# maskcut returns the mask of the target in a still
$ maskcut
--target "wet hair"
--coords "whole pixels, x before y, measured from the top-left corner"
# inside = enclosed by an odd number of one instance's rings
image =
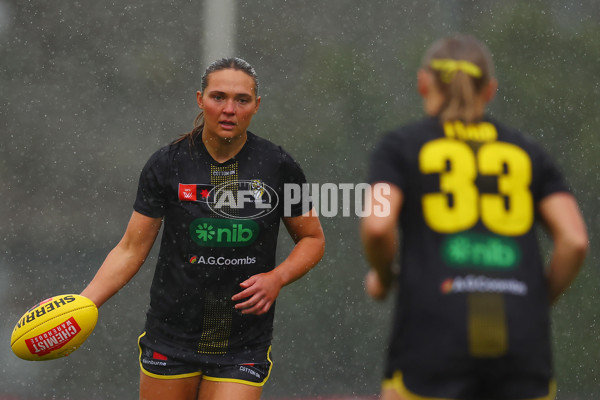
[[[442,122],[454,120],[460,120],[466,123],[476,122],[480,118],[475,107],[476,97],[486,86],[494,74],[494,69],[491,54],[487,46],[478,40],[468,35],[456,35],[438,40],[426,51],[421,67],[433,73],[434,82],[445,98],[438,115]]]
[[[246,61],[240,58],[234,57],[230,58],[223,58],[215,61],[206,68],[201,78],[201,90],[202,94],[208,86],[209,75],[215,72],[228,69],[238,70],[244,72],[253,79],[255,95],[258,96],[258,90],[259,84],[258,77],[253,67]],[[201,134],[204,127],[204,115],[202,110],[200,110],[199,114],[195,117],[192,130],[180,136],[175,142],[176,143],[189,138],[191,143],[192,143],[197,136]]]

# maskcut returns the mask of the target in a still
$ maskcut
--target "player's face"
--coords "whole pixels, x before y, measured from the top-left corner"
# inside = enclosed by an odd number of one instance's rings
[[[256,96],[254,79],[243,71],[231,69],[225,69],[213,72],[208,77],[208,84],[204,91],[197,93],[198,106],[204,111],[204,126],[203,137],[224,139],[229,141],[245,135],[248,127],[253,116],[258,110],[261,98]]]

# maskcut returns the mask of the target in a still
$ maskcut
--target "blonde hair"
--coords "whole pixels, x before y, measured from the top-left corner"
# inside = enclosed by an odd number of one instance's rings
[[[426,52],[421,66],[432,73],[435,78],[435,84],[443,95],[445,100],[438,114],[442,122],[460,120],[466,123],[476,122],[481,116],[477,114],[476,102],[477,96],[485,87],[493,76],[494,70],[491,54],[487,46],[478,40],[468,35],[457,35],[437,40]]]

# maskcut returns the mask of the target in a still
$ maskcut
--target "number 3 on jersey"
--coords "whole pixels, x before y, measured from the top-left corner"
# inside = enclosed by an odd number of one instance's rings
[[[492,232],[503,235],[512,236],[524,234],[530,229],[533,222],[533,201],[529,187],[531,180],[531,162],[527,153],[516,145],[503,142],[490,142],[482,144],[476,154],[464,141],[442,138],[425,143],[419,154],[419,169],[424,174],[440,174],[440,192],[425,194],[422,199],[423,212],[425,220],[429,227],[435,231],[443,233],[453,233],[472,228],[479,219]],[[498,193],[480,193],[476,183],[477,174],[498,176]]]

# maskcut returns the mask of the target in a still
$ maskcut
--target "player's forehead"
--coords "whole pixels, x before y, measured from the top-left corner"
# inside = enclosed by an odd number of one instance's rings
[[[235,95],[245,95],[254,96],[255,94],[256,84],[253,78],[243,71],[234,69],[225,69],[211,72],[207,78],[207,86],[205,90],[206,93],[216,92]]]

